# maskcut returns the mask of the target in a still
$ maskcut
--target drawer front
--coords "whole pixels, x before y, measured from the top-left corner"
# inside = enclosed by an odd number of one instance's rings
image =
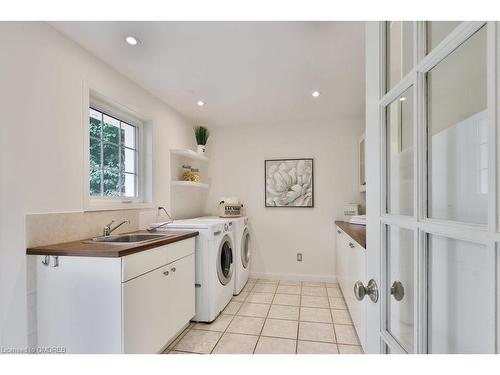
[[[126,256],[122,258],[122,282],[129,280],[143,274],[167,264],[167,253],[169,245],[165,245],[159,247]]]
[[[122,282],[124,282],[131,279],[184,257],[194,253],[195,247],[195,238],[191,238],[180,241],[148,250],[126,256],[122,258]]]
[[[170,263],[194,253],[195,251],[195,238],[191,238],[184,240],[167,245],[166,258],[167,256],[167,263]]]

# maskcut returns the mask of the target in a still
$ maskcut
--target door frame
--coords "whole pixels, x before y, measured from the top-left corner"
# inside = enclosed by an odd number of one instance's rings
[[[500,50],[497,46],[500,38],[500,30],[496,22],[462,22],[426,56],[426,26],[424,21],[413,21],[413,69],[398,83],[386,93],[385,88],[386,76],[385,72],[386,22],[366,22],[366,156],[366,179],[368,188],[366,194],[367,218],[367,276],[365,282],[373,278],[379,284],[380,296],[379,304],[367,303],[367,325],[366,353],[385,353],[387,347],[394,353],[405,353],[404,349],[386,330],[386,292],[387,288],[385,276],[385,226],[389,225],[414,230],[414,301],[414,348],[417,353],[427,353],[427,279],[427,240],[429,235],[436,235],[483,244],[494,251],[496,256],[496,338],[495,351],[499,354],[500,320],[500,279],[498,275],[500,267],[500,256],[497,244],[500,240],[498,217],[498,197],[500,190],[497,167],[500,163],[497,147],[499,135],[497,131],[498,115],[497,94],[499,87],[497,78],[500,73]],[[480,225],[427,218],[427,159],[426,89],[425,74],[486,24],[487,39],[487,95],[488,131],[490,142],[488,146],[488,225]],[[386,162],[385,151],[386,107],[413,84],[414,89],[413,116],[414,183],[413,190],[414,209],[413,216],[386,215]]]

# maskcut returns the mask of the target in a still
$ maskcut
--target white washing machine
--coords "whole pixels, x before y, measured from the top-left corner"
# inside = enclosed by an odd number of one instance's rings
[[[235,267],[234,284],[234,295],[238,295],[245,285],[248,280],[250,272],[250,262],[251,258],[250,245],[249,224],[248,217],[245,216],[236,218],[220,218],[216,216],[206,216],[198,219],[213,220],[215,221],[220,220],[226,221],[232,228],[235,241],[235,249],[234,253],[235,257],[234,262]]]
[[[234,258],[235,243],[231,227],[227,222],[220,220],[204,220],[198,217],[197,219],[177,220],[167,226],[162,230],[184,230],[188,229],[197,230],[200,234],[196,237],[195,248],[196,313],[193,321],[212,322],[226,306],[232,298],[234,290],[234,275],[235,271]]]

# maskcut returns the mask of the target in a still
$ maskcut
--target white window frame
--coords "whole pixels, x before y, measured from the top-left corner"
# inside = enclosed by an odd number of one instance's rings
[[[83,205],[84,211],[95,211],[128,209],[149,208],[153,208],[152,189],[152,149],[151,124],[141,116],[120,103],[120,101],[112,99],[89,87],[87,83],[84,83],[83,94],[83,113],[82,117],[83,139]],[[138,149],[137,153],[137,173],[138,177],[137,186],[137,197],[112,197],[90,196],[90,133],[89,112],[91,107],[117,118],[137,128],[137,137],[136,144]]]

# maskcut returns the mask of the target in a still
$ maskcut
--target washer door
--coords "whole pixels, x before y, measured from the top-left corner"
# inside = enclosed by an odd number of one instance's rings
[[[250,238],[249,234],[248,229],[245,228],[241,241],[241,259],[242,265],[245,269],[248,267],[250,259],[250,251],[249,242]]]
[[[233,255],[232,242],[227,234],[222,240],[218,250],[217,265],[217,272],[219,280],[222,285],[225,285],[229,283],[232,277],[233,269]]]

